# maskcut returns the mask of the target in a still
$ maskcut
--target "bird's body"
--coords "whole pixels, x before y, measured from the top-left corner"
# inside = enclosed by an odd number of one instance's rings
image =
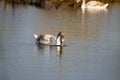
[[[103,9],[107,8],[109,4],[108,3],[104,3],[99,1],[90,1],[85,4],[85,0],[81,0],[83,1],[81,7],[82,9],[86,9],[84,8],[89,9]]]
[[[42,34],[38,36],[37,34],[34,34],[35,40],[36,38],[36,43],[38,44],[51,45],[63,45],[64,38],[64,34],[61,32],[59,32],[56,38],[54,35],[46,34]]]
[[[36,38],[36,43],[44,44],[49,45],[53,45],[56,39],[56,37],[52,35],[48,34],[42,34],[38,36],[37,34],[34,34],[35,40]]]

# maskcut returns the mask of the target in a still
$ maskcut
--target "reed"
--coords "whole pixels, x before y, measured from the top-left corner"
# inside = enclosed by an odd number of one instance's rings
[[[48,8],[52,8],[50,7],[55,6],[56,10],[57,9],[62,6],[72,7],[76,7],[76,8],[80,6],[82,1],[77,2],[77,0],[0,0],[3,1],[6,3],[15,4],[15,5],[20,4],[25,4],[23,5],[27,4],[39,7],[46,8],[47,7]],[[96,1],[107,2],[120,2],[120,0],[98,0]],[[86,2],[89,1],[91,0],[86,0]]]
[[[21,3],[19,4],[24,3],[28,4],[31,3],[39,3],[47,1],[49,1],[53,3],[61,2],[65,1],[63,2],[69,2],[67,3],[78,1],[76,0],[3,0],[3,1],[17,3]],[[120,0],[96,0],[98,1],[107,2],[111,2],[115,1],[120,2]],[[91,0],[87,0],[85,1],[89,1]]]

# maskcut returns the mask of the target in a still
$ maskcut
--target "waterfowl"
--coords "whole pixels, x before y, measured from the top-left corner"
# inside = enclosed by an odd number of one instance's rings
[[[57,36],[57,37],[53,35],[47,34],[42,34],[40,35],[34,34],[35,40],[36,38],[36,43],[39,44],[50,45],[63,46],[64,37],[64,33],[60,32],[59,32]]]
[[[99,1],[90,1],[85,4],[85,0],[82,0],[82,3],[81,8],[83,9],[87,8],[88,9],[103,9],[107,8],[109,4],[108,3],[104,3]]]
[[[64,38],[64,33],[63,32],[59,32],[56,39],[56,45],[58,45],[63,46]]]

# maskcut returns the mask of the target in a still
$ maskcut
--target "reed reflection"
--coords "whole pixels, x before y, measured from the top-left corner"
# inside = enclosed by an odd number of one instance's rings
[[[15,9],[17,5],[18,4],[12,3],[10,3],[6,1],[3,1],[3,6],[5,11],[8,7],[11,7],[14,11]]]

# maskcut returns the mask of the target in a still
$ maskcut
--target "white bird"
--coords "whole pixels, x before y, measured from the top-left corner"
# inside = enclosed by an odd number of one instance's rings
[[[85,0],[82,0],[82,3],[81,8],[83,9],[87,8],[88,9],[103,9],[107,8],[109,4],[108,3],[104,3],[99,1],[90,1],[85,4]]]
[[[34,34],[35,40],[36,38],[36,43],[39,44],[50,45],[63,46],[64,37],[64,33],[60,32],[59,32],[56,38],[54,35],[46,34],[42,34],[40,35]]]

